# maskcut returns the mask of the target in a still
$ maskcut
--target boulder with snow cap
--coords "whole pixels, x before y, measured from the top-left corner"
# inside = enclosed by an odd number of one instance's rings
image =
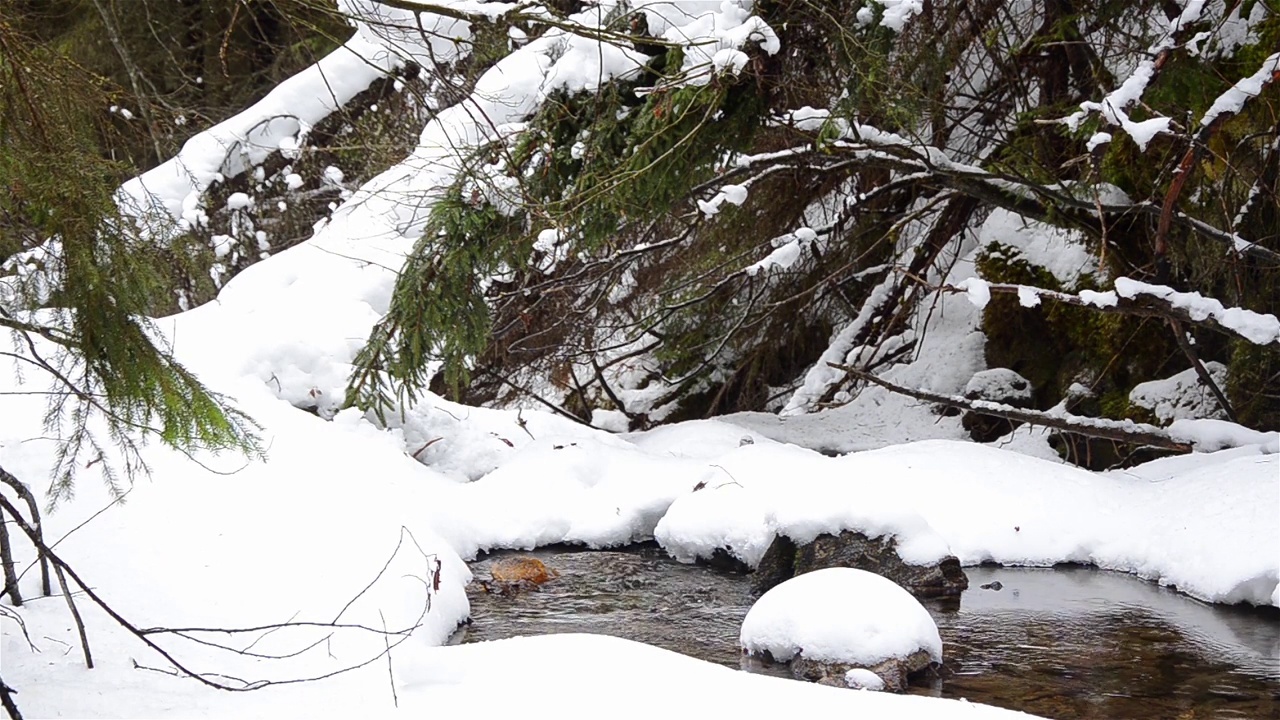
[[[754,588],[757,593],[763,593],[791,578],[825,568],[854,568],[869,571],[887,578],[920,597],[955,597],[968,587],[968,580],[956,556],[950,555],[929,564],[912,564],[904,561],[897,551],[897,540],[891,536],[870,537],[862,532],[847,530],[836,535],[820,534],[810,542],[798,544],[786,535],[778,535],[765,552],[755,572]]]
[[[936,625],[924,606],[902,587],[874,573],[848,568],[828,568],[790,579],[764,594],[752,607],[743,622],[739,643],[749,658],[788,664],[792,675],[798,679],[841,687],[899,691],[906,687],[908,676],[942,662],[942,642]]]
[[[975,373],[966,385],[964,395],[967,399],[987,401],[1017,408],[1030,408],[1034,403],[1034,389],[1029,380],[1009,368],[994,368]],[[973,412],[966,412],[962,418],[962,426],[969,432],[972,439],[978,442],[991,442],[1008,434],[1020,424],[1014,421]]]

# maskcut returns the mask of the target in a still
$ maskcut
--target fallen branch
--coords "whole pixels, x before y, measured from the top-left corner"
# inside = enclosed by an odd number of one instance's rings
[[[25,501],[31,516],[33,529],[43,540],[42,529],[42,522],[38,505],[33,494],[27,486],[10,473],[0,467],[0,481],[10,486]],[[43,596],[47,597],[51,595],[51,586],[47,559],[42,552],[37,551],[37,555],[41,571],[41,587]]]
[[[64,574],[64,564],[54,557],[54,569],[75,624],[82,643],[83,654],[88,668],[94,668],[92,656],[88,643],[85,627]],[[33,527],[24,520],[14,505],[9,502],[4,496],[0,496],[0,521],[6,511],[13,518],[13,522],[26,534],[39,553],[43,556],[52,554],[44,543],[38,527]],[[13,590],[16,594],[16,581]]]
[[[831,367],[844,371],[851,377],[878,385],[895,393],[925,401],[967,410],[981,414],[1060,430],[1074,434],[1128,443],[1134,443],[1181,452],[1192,452],[1191,444],[1174,440],[1166,431],[1153,425],[1076,416],[1065,413],[1053,413],[1015,408],[1011,406],[982,400],[971,400],[960,396],[940,394],[898,385],[853,367],[837,363],[828,363]]]
[[[1190,363],[1200,382],[1208,388],[1229,420],[1238,424],[1239,420],[1228,398],[1208,371],[1199,357],[1180,321],[1169,319],[1169,324],[1173,332],[1177,344]]]
[[[16,705],[12,697],[17,691],[5,684],[2,678],[0,680],[0,704],[12,720],[22,720],[23,717]]]

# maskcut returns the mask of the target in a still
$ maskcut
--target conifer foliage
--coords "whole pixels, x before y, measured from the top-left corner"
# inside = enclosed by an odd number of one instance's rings
[[[863,383],[829,369],[827,359],[875,372],[919,355],[926,320],[950,269],[979,240],[980,279],[1072,293],[1110,291],[1116,278],[1131,278],[1265,312],[1276,305],[1278,284],[1276,69],[1280,21],[1273,4],[1251,0],[1176,3],[1061,0],[1047,3],[782,0],[745,4],[778,35],[781,53],[748,44],[734,64],[688,67],[683,46],[647,36],[648,3],[598,3],[612,15],[555,13],[513,29],[526,38],[557,28],[649,57],[644,71],[580,91],[547,93],[524,125],[474,148],[402,272],[389,312],[356,362],[349,401],[378,409],[432,390],[453,390],[472,403],[542,403],[589,423],[596,411],[623,414],[631,427],[737,410],[814,411],[846,400]],[[1034,309],[1003,295],[984,308],[987,363],[1033,376],[1038,409],[1054,407],[1083,385],[1091,399],[1079,411],[1118,420],[1141,413],[1127,399],[1136,384],[1168,376],[1211,359],[1231,366],[1225,388],[1208,379],[1226,416],[1258,428],[1280,423],[1277,349],[1156,315],[1103,316],[1088,307],[1052,304]],[[1065,281],[982,230],[991,218],[1010,217],[1066,239],[1095,258],[1092,270]]]
[[[51,381],[46,426],[60,441],[50,502],[71,496],[76,470],[97,464],[112,492],[122,492],[122,481],[143,469],[137,444],[151,436],[174,448],[257,452],[253,423],[208,389],[161,346],[146,316],[165,278],[164,256],[119,214],[113,195],[121,180],[134,169],[109,160],[111,143],[117,140],[103,111],[109,104],[111,87],[104,79],[34,37],[24,15],[6,12],[0,19],[0,183],[9,191],[0,195],[0,235],[7,273],[0,287],[0,326],[8,330],[14,343],[7,355]]]

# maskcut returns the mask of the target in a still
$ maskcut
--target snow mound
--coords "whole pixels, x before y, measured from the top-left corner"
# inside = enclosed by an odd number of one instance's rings
[[[799,655],[815,661],[870,666],[894,658],[902,658],[924,648],[935,663],[942,661],[942,642],[936,625],[927,611],[910,593],[893,582],[873,573],[849,568],[830,568],[805,574],[784,582],[764,594],[752,607],[743,622],[739,644],[752,655],[767,653],[776,661],[787,661]]]

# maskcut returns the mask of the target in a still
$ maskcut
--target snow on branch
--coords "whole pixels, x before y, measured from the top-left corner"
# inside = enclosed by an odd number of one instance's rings
[[[1260,313],[1237,307],[1226,307],[1219,301],[1194,292],[1179,292],[1170,287],[1145,283],[1128,278],[1117,278],[1114,291],[1100,292],[1085,290],[1075,294],[1016,284],[989,283],[978,278],[970,278],[960,285],[948,285],[937,288],[943,292],[968,295],[978,305],[981,297],[994,293],[1018,295],[1021,306],[1034,307],[1043,299],[1105,312],[1162,318],[1196,325],[1228,333],[1258,345],[1280,345],[1280,320],[1275,315]]]
[[[1222,116],[1239,113],[1249,100],[1260,95],[1264,87],[1280,78],[1280,52],[1271,54],[1253,75],[1240,80],[1231,88],[1218,97],[1200,121],[1200,126],[1207,129]]]
[[[1169,132],[1171,118],[1159,116],[1140,121],[1132,121],[1127,110],[1140,102],[1146,90],[1164,67],[1175,49],[1181,45],[1191,26],[1200,21],[1204,10],[1205,0],[1188,0],[1178,16],[1170,20],[1166,30],[1148,50],[1147,55],[1123,82],[1100,101],[1081,102],[1079,111],[1060,120],[1074,131],[1090,114],[1097,113],[1109,124],[1119,127],[1131,136],[1142,152],[1157,134]],[[1110,133],[1098,132],[1089,142],[1090,149],[1110,141]]]

